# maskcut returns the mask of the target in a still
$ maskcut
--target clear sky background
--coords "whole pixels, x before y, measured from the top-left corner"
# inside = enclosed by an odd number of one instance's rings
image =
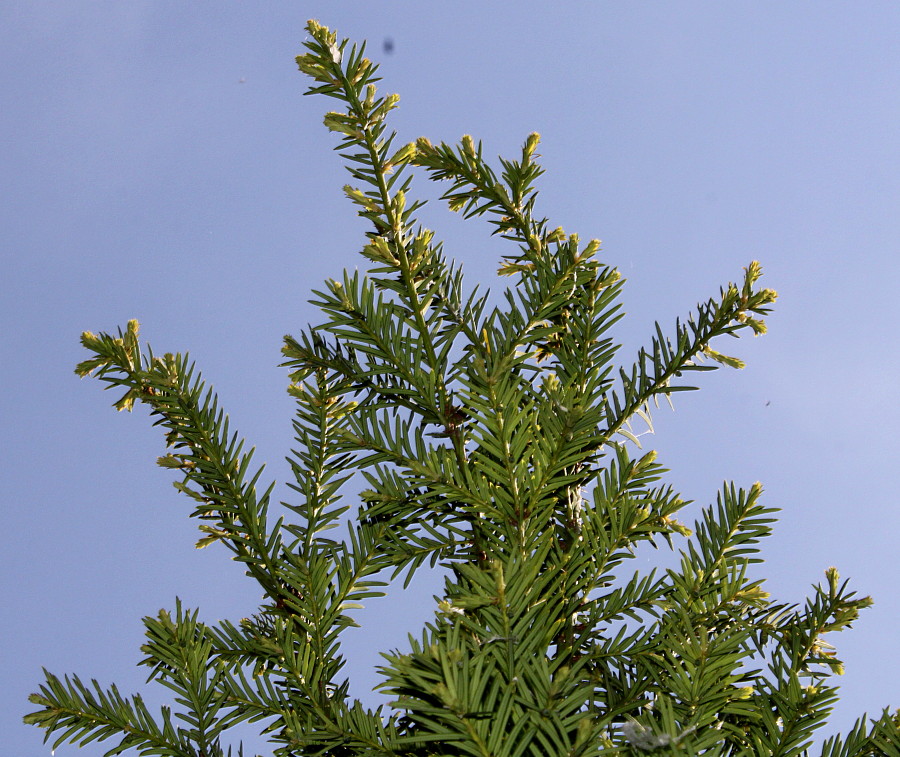
[[[831,564],[876,602],[851,631],[834,638],[847,669],[833,727],[846,729],[860,713],[900,706],[898,642],[898,386],[900,304],[900,5],[894,2],[566,3],[559,12],[533,0],[513,3],[459,2],[7,2],[0,5],[0,267],[3,562],[0,730],[5,754],[46,755],[39,731],[20,724],[44,667],[142,691],[141,618],[181,599],[209,621],[252,613],[260,594],[223,549],[193,550],[198,531],[168,474],[153,463],[165,446],[143,410],[117,415],[97,382],[74,377],[82,329],[111,331],[135,316],[157,352],[190,350],[238,427],[279,480],[286,479],[291,407],[280,362],[281,337],[318,318],[306,301],[311,288],[357,263],[364,227],[340,192],[346,176],[320,118],[333,101],[302,97],[307,81],[294,67],[309,16],[371,45],[388,90],[403,96],[394,121],[402,142],[422,135],[449,142],[468,132],[484,140],[488,154],[513,154],[531,130],[543,134],[542,212],[567,230],[604,240],[604,257],[627,276],[623,358],[647,341],[656,319],[668,326],[758,258],[779,298],[767,337],[729,344],[749,367],[700,376],[702,389],[655,415],[657,435],[646,440],[671,470],[670,481],[699,507],[712,502],[722,481],[764,482],[767,502],[784,509],[775,535],[765,547],[770,592],[782,600],[800,601]],[[346,645],[354,693],[372,703],[378,652],[399,645],[431,615],[438,578],[426,575],[410,589],[369,605]],[[497,258],[509,249],[480,221],[464,222],[432,203],[423,215],[473,282],[493,284]],[[436,197],[422,176],[415,188]],[[100,755],[102,744],[77,754]]]

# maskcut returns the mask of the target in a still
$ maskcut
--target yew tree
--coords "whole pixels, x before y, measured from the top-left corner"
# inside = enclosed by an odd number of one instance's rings
[[[173,705],[153,714],[139,696],[47,672],[25,721],[43,728],[54,745],[114,739],[110,754],[212,757],[232,752],[231,727],[255,722],[276,755],[538,757],[610,754],[803,755],[835,705],[840,661],[825,636],[847,628],[871,601],[855,595],[832,567],[802,605],[779,602],[766,592],[759,548],[776,518],[759,485],[726,484],[690,527],[679,519],[688,504],[665,480],[666,469],[637,443],[659,402],[689,389],[699,373],[742,362],[717,350],[719,338],[763,333],[775,292],[761,286],[759,262],[670,327],[657,326],[646,347],[623,362],[614,336],[624,278],[600,256],[600,244],[554,226],[537,209],[538,134],[527,136],[520,154],[493,164],[470,135],[454,145],[419,140],[401,145],[387,123],[399,96],[378,94],[376,67],[359,47],[312,21],[305,53],[296,58],[314,93],[338,102],[324,120],[351,175],[345,193],[367,228],[359,250],[366,270],[346,272],[313,291],[321,321],[283,342],[294,405],[291,496],[281,504],[194,364],[183,354],[157,354],[140,342],[136,320],[114,333],[82,334],[89,357],[75,369],[121,391],[117,410],[144,404],[163,433],[168,450],[157,462],[176,476],[174,485],[190,502],[202,533],[198,546],[223,544],[264,595],[257,614],[234,622],[206,623],[182,604],[146,619],[142,664],[153,681],[172,691]],[[393,701],[375,709],[351,698],[341,641],[360,604],[430,568],[446,576],[430,623],[383,654],[380,688]],[[442,198],[466,218],[483,217],[506,245],[498,270],[511,284],[498,296],[472,288],[416,214],[422,203],[411,193],[413,170],[447,187]],[[897,721],[887,710],[877,719],[862,717],[848,735],[819,740],[822,755],[900,755]],[[646,544],[675,554],[674,568],[637,569],[631,558]]]

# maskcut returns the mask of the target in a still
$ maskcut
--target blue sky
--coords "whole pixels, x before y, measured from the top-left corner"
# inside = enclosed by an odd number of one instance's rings
[[[893,2],[572,3],[551,15],[543,2],[516,3],[409,3],[13,2],[0,5],[0,251],[2,255],[2,474],[7,533],[1,582],[5,612],[0,725],[9,754],[46,755],[39,731],[20,725],[43,666],[140,691],[141,618],[181,599],[208,620],[242,617],[255,609],[259,594],[222,549],[193,550],[197,529],[165,472],[153,465],[164,445],[143,411],[117,415],[96,382],[74,377],[81,330],[113,330],[135,316],[157,351],[189,350],[271,475],[285,481],[291,407],[278,354],[283,333],[297,333],[317,315],[306,302],[310,289],[356,263],[364,227],[340,193],[346,177],[320,119],[330,102],[301,96],[307,83],[294,64],[310,16],[355,39],[369,38],[388,90],[403,96],[394,123],[402,139],[457,140],[464,132],[483,138],[488,154],[512,154],[531,130],[542,133],[541,211],[567,230],[603,239],[603,256],[628,277],[620,335],[628,355],[649,338],[654,321],[670,324],[758,258],[780,298],[766,337],[736,344],[748,368],[702,375],[701,389],[655,415],[657,434],[646,441],[671,470],[670,481],[699,507],[713,501],[722,480],[764,483],[768,503],[784,508],[776,534],[765,547],[771,592],[797,602],[831,564],[876,602],[852,630],[834,639],[847,668],[833,728],[846,728],[861,712],[900,706],[896,644],[900,467],[897,456],[900,272],[900,6]],[[356,695],[368,698],[378,651],[398,645],[429,616],[437,581],[427,575],[406,592],[370,605],[346,646]],[[496,260],[507,251],[479,220],[465,223],[433,202],[423,215],[473,282],[495,285]],[[421,177],[416,186],[423,196],[437,196]]]

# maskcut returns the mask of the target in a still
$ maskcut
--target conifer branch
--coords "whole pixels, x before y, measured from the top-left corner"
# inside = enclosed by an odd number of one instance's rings
[[[193,500],[203,535],[197,547],[222,542],[263,590],[263,604],[249,619],[206,625],[180,605],[145,620],[144,666],[173,694],[176,708],[152,717],[141,699],[48,673],[27,719],[61,744],[120,739],[110,752],[206,757],[223,756],[222,738],[237,723],[257,723],[278,757],[328,755],[535,757],[607,754],[804,755],[837,700],[830,678],[844,670],[828,635],[849,628],[872,600],[852,593],[833,568],[799,607],[772,601],[758,576],[761,543],[771,532],[774,508],[764,505],[759,483],[746,490],[727,483],[691,530],[676,519],[688,504],[670,486],[653,451],[632,460],[627,442],[637,442],[631,423],[650,422],[649,403],[685,389],[683,374],[743,363],[712,348],[718,336],[763,333],[775,292],[758,286],[761,268],[756,262],[667,337],[660,326],[634,364],[619,365],[612,327],[620,317],[621,274],[598,259],[599,240],[585,243],[535,215],[538,135],[528,135],[520,157],[489,166],[481,144],[467,135],[455,147],[422,139],[396,148],[386,121],[400,98],[378,95],[376,67],[359,47],[312,21],[299,68],[314,81],[308,92],[337,99],[343,109],[324,115],[353,180],[344,193],[369,225],[361,251],[369,270],[330,280],[313,294],[324,321],[283,344],[295,406],[290,488],[299,500],[282,502],[286,517],[268,521],[272,487],[256,491],[262,474],[187,355],[155,356],[139,344],[136,320],[115,335],[82,335],[90,356],[75,369],[125,393],[114,404],[120,411],[144,403],[170,446],[158,463],[184,476],[175,486]],[[447,571],[433,620],[404,647],[384,654],[381,689],[395,697],[389,708],[367,709],[351,698],[340,642],[355,610],[405,570],[407,584],[426,561]],[[461,269],[446,259],[432,232],[418,225],[409,168],[451,185],[442,197],[467,218],[486,215],[496,234],[518,246],[499,266],[513,283],[488,313],[486,297],[465,290]],[[899,754],[898,716],[885,711],[878,719],[861,718],[846,737],[825,741],[822,757]],[[686,539],[679,564],[665,570],[623,569],[643,544],[675,550],[674,539]],[[360,477],[370,487],[344,500]]]
[[[205,385],[187,356],[167,354],[156,358],[150,350],[143,356],[138,339],[138,321],[129,321],[127,328],[115,337],[102,333],[98,336],[85,331],[81,343],[95,355],[78,365],[76,372],[80,377],[96,372],[97,378],[111,387],[125,387],[126,393],[114,404],[117,409],[131,410],[136,401],[148,405],[157,425],[166,430],[167,445],[174,451],[159,459],[160,466],[183,472],[185,480],[175,483],[176,488],[196,502],[192,515],[215,525],[200,527],[207,535],[197,543],[199,548],[220,539],[234,552],[235,556],[273,597],[277,597],[278,553],[281,542],[277,527],[270,533],[266,527],[271,484],[260,498],[257,494],[256,485],[263,471],[262,467],[248,477],[254,450],[244,453],[244,442],[229,432],[229,419],[219,408],[217,397]]]

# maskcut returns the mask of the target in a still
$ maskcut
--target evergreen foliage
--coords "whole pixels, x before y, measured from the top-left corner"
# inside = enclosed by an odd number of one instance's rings
[[[620,273],[598,259],[599,241],[583,242],[536,214],[537,134],[529,135],[518,157],[489,166],[480,143],[465,135],[458,146],[421,140],[398,147],[386,120],[399,97],[376,92],[376,68],[358,48],[313,21],[299,69],[314,80],[308,92],[335,98],[342,108],[324,116],[353,179],[345,194],[370,225],[362,252],[369,270],[328,281],[314,296],[324,320],[283,346],[296,408],[296,448],[290,456],[295,497],[279,517],[270,513],[272,490],[187,354],[157,355],[139,343],[136,320],[115,335],[84,333],[82,343],[92,356],[75,369],[125,392],[114,405],[121,411],[143,402],[165,434],[168,450],[158,464],[179,474],[174,486],[190,498],[202,533],[198,548],[220,541],[265,593],[258,614],[235,623],[205,624],[183,606],[147,619],[143,661],[151,679],[174,691],[174,707],[153,715],[139,697],[47,673],[25,722],[40,726],[55,745],[115,739],[108,753],[206,757],[225,754],[229,727],[257,721],[278,755],[464,755],[500,757],[613,754],[804,755],[838,698],[831,677],[842,665],[824,636],[848,627],[871,600],[857,597],[832,567],[802,607],[770,599],[758,571],[760,542],[771,532],[775,509],[764,503],[759,483],[743,489],[727,483],[691,530],[676,519],[687,503],[667,484],[654,453],[636,454],[634,424],[648,424],[652,404],[690,388],[688,374],[742,363],[710,346],[719,336],[762,333],[775,293],[758,285],[762,268],[752,261],[738,283],[728,285],[668,331],[660,327],[632,362],[619,365],[612,327],[619,318]],[[384,656],[382,689],[394,697],[393,707],[371,710],[349,697],[340,642],[355,607],[428,564],[446,569],[446,582],[431,624]],[[463,283],[462,270],[446,260],[432,232],[419,225],[410,191],[413,165],[449,187],[443,198],[466,217],[486,216],[496,235],[513,243],[499,270],[513,281],[499,307]],[[826,740],[822,755],[900,755],[897,719],[886,711],[878,719],[861,718],[847,737]],[[680,565],[658,573],[629,570],[628,562],[642,542],[680,552]],[[344,487],[360,475],[368,488],[346,500]],[[335,538],[350,511],[346,539]]]

